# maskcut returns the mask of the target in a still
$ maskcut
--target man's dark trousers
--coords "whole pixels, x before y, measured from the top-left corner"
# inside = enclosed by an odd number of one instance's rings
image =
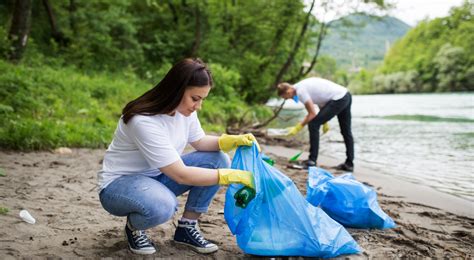
[[[314,119],[310,121],[308,125],[310,137],[310,153],[309,160],[317,162],[319,147],[319,132],[320,126],[328,121],[337,115],[341,132],[343,137],[346,149],[346,157],[347,155],[346,163],[353,166],[354,154],[354,143],[351,128],[351,107],[352,99],[351,95],[348,91],[342,99],[329,101],[319,112]]]

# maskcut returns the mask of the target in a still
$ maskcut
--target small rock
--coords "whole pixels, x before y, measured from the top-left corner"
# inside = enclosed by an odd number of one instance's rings
[[[55,148],[54,153],[59,154],[72,154],[72,150],[69,148],[65,147],[61,147],[56,149]]]

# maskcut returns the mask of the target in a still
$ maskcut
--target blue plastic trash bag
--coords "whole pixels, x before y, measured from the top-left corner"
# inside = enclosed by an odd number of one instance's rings
[[[336,177],[327,171],[316,167],[310,167],[307,186],[307,199],[312,205],[320,207],[332,218],[347,227],[360,228],[378,228],[382,229],[395,227],[395,223],[378,205],[376,192],[367,186],[355,180],[353,176],[349,173]]]
[[[238,245],[245,253],[266,256],[300,256],[323,257],[333,257],[343,254],[357,253],[361,250],[356,242],[343,226],[333,220],[319,208],[313,206],[306,201],[292,181],[278,170],[263,161],[255,145],[251,147],[238,147],[232,162],[232,168],[250,171],[254,173],[256,196],[245,209],[235,206],[234,194],[243,186],[239,184],[233,184],[229,186],[226,195],[224,216],[232,233],[236,235]]]

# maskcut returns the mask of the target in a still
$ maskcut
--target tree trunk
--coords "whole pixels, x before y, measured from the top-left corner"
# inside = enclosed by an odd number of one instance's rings
[[[304,71],[304,66],[301,66],[299,73],[288,81],[292,82],[301,78],[305,77],[313,68],[317,61],[317,60],[322,43],[323,40],[325,36],[327,28],[329,27],[329,25],[323,22],[322,22],[320,26],[320,31],[318,37],[316,49],[309,67],[308,67],[306,71]]]
[[[277,85],[282,79],[284,75],[288,70],[298,50],[305,35],[310,19],[311,13],[313,9],[315,2],[315,0],[313,0],[310,9],[307,14],[306,18],[299,36],[296,41],[292,51],[290,53],[287,60],[282,67],[278,73],[273,84],[270,87],[269,91],[273,91]]]
[[[172,0],[168,0],[167,3],[168,6],[172,13],[174,23],[177,25],[179,21],[179,19],[176,8],[171,1]]]
[[[9,38],[12,42],[11,49],[8,56],[9,60],[17,62],[21,60],[24,51],[26,47],[27,42],[30,29],[31,21],[32,0],[16,0],[14,5],[13,16],[10,30],[9,34]]]
[[[201,40],[201,14],[198,3],[196,3],[195,12],[194,11],[195,21],[195,34],[193,46],[191,52],[191,57],[196,57],[197,54],[200,46]]]
[[[70,0],[69,3],[68,12],[69,10],[69,24],[70,28],[74,35],[75,37],[77,34],[77,30],[76,26],[75,13],[77,9],[76,3],[75,0]]]
[[[58,43],[62,46],[67,46],[68,40],[65,38],[63,33],[59,30],[57,26],[56,21],[52,7],[49,1],[50,0],[44,0],[42,1],[48,15],[49,23],[50,21],[51,32],[52,38]]]

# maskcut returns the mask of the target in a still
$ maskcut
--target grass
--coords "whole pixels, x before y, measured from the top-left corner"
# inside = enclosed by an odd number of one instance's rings
[[[149,89],[152,85],[130,74],[119,75],[107,73],[84,74],[72,68],[54,68],[46,66],[36,67],[30,67],[23,65],[16,65],[0,60],[0,115],[2,119],[0,126],[0,147],[9,149],[24,150],[36,150],[51,149],[63,146],[72,147],[104,148],[110,143],[123,106]],[[207,131],[218,132],[223,132],[227,123],[236,120],[248,110],[253,113],[246,113],[247,117],[265,117],[269,114],[268,109],[260,107],[249,107],[244,103],[236,99],[228,100],[213,96],[211,91],[210,97],[206,100],[199,114],[203,128]]]
[[[6,215],[9,211],[9,209],[4,207],[0,207],[0,215]]]

